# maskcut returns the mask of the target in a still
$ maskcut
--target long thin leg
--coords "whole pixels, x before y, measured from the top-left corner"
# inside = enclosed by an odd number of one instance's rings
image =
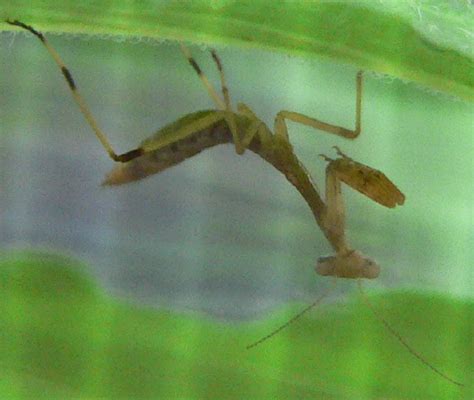
[[[233,112],[228,89],[226,82],[222,64],[215,50],[211,50],[211,55],[217,66],[219,72],[221,83],[221,88],[223,95],[225,103],[227,113],[226,114],[226,120],[228,124],[233,137],[235,147],[237,154],[243,154],[245,150],[246,146],[242,142],[239,137],[235,118],[235,114]]]
[[[271,149],[273,142],[273,135],[266,126],[246,104],[242,103],[238,103],[237,108],[239,114],[245,116],[250,119],[253,120],[252,125],[255,125],[255,130],[251,125],[247,131],[243,133],[242,141],[241,142],[244,149],[248,147],[252,140],[255,134],[259,137],[263,149],[271,153]],[[291,149],[291,145],[289,142],[288,144]]]
[[[226,82],[222,64],[219,57],[214,49],[212,49],[211,52],[212,57],[216,65],[219,72],[221,83],[221,89],[223,94],[225,105],[225,107],[227,111],[231,111],[232,109],[229,92]]]
[[[251,108],[244,103],[238,103],[237,106],[237,110],[239,114],[247,116],[248,118],[257,119],[258,119],[257,115],[251,110]]]
[[[285,119],[311,127],[320,130],[350,139],[355,139],[360,134],[361,128],[361,115],[362,93],[362,71],[358,71],[356,78],[356,100],[355,123],[355,129],[351,130],[346,128],[331,124],[326,123],[317,119],[309,117],[299,113],[285,110],[279,112],[275,119],[275,125],[280,125],[279,131],[287,134],[287,130],[286,126],[282,127],[281,125],[285,125]]]
[[[139,148],[120,155],[116,154],[105,134],[99,127],[94,117],[83,98],[80,94],[74,81],[71,73],[62,60],[59,55],[49,43],[41,32],[37,31],[32,27],[17,20],[12,21],[6,20],[8,24],[20,27],[34,34],[44,45],[60,69],[70,89],[74,99],[99,140],[109,155],[114,161],[126,162],[143,154]]]
[[[222,94],[223,92],[224,103],[215,89],[209,81],[193,57],[190,51],[184,44],[180,43],[180,47],[182,52],[201,80],[206,88],[209,94],[216,104],[217,108],[226,112],[225,118],[232,135],[234,144],[237,154],[244,154],[245,148],[242,144],[239,136],[234,114],[232,110],[228,89],[225,80],[222,64],[216,52],[212,49],[211,53],[212,57],[217,66],[220,75]]]
[[[193,57],[189,49],[182,43],[180,43],[180,47],[183,54],[186,58],[188,62],[193,68],[202,82],[206,88],[210,96],[215,103],[218,109],[223,110],[226,108],[225,104],[219,96],[217,92],[206,76],[202,71],[198,64]]]

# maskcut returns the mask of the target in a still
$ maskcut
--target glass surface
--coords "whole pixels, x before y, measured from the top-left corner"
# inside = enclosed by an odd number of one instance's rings
[[[126,334],[116,327],[129,317],[116,310],[108,314],[110,331],[94,344],[105,349],[111,336],[125,348],[122,354],[98,357],[85,345],[91,361],[73,366],[66,350],[59,364],[82,373],[76,382],[63,379],[62,370],[27,369],[28,351],[48,348],[48,340],[28,341],[12,328],[18,350],[25,349],[22,360],[3,359],[9,373],[23,383],[25,375],[57,393],[108,394],[111,387],[128,397],[162,394],[195,398],[208,397],[232,387],[229,397],[244,395],[269,398],[297,395],[319,398],[373,398],[387,394],[377,384],[390,376],[390,356],[374,338],[383,337],[399,353],[407,352],[357,300],[355,281],[341,281],[322,309],[322,317],[316,312],[252,353],[245,350],[255,332],[263,335],[287,319],[303,305],[313,301],[331,283],[313,272],[317,258],[332,252],[303,200],[282,175],[251,152],[238,156],[231,145],[218,146],[146,180],[114,189],[99,186],[112,164],[77,108],[62,77],[46,51],[33,37],[0,35],[0,148],[0,245],[5,258],[14,250],[38,249],[68,256],[87,264],[77,269],[90,278],[105,296],[141,315],[169,315],[180,320],[165,372],[190,384],[176,393],[167,376],[152,380],[147,373],[156,360],[147,359],[146,346],[135,349],[131,343],[149,340],[135,319]],[[383,268],[378,280],[364,284],[367,292],[379,294],[372,300],[419,352],[431,354],[433,363],[468,377],[473,365],[465,353],[453,358],[454,366],[432,355],[466,348],[460,343],[435,343],[417,330],[425,315],[437,315],[436,303],[462,305],[462,313],[440,323],[456,337],[472,337],[473,183],[473,125],[471,105],[406,83],[367,74],[364,86],[362,135],[352,142],[289,122],[289,135],[294,148],[320,188],[324,188],[325,163],[317,154],[334,155],[333,144],[355,159],[382,171],[406,194],[406,205],[389,211],[345,187],[348,236],[353,246],[376,259]],[[50,40],[67,64],[97,120],[118,152],[129,151],[159,128],[190,112],[215,107],[175,43],[122,43],[79,37],[52,36]],[[271,128],[277,111],[288,109],[350,128],[354,125],[355,68],[319,60],[302,60],[262,51],[246,51],[227,48],[219,50],[233,102],[247,103]],[[213,353],[235,346],[229,376],[212,387],[213,377],[199,376],[204,364],[212,363]],[[457,391],[408,354],[398,364],[421,375],[424,383],[447,398]],[[128,352],[143,362],[144,373],[133,375],[141,394],[125,384],[126,377],[112,374],[112,365],[126,364]],[[216,69],[208,52],[192,47],[194,56],[213,83],[218,84]],[[394,379],[390,389],[410,397],[416,384]],[[84,316],[94,324],[93,312],[102,315],[105,306],[84,302]],[[339,339],[330,332],[318,343],[321,325],[337,321]],[[68,348],[65,331],[49,336],[52,348]],[[23,305],[20,295],[3,304],[11,311],[11,323]],[[322,345],[312,355],[299,352],[295,347],[312,343]],[[265,320],[269,323],[244,338],[233,337]],[[425,305],[413,310],[414,299],[421,295]],[[40,365],[48,354],[30,356]],[[158,322],[153,337],[159,342],[161,335]],[[310,357],[311,370],[300,370]],[[398,368],[397,377],[412,378]],[[190,362],[185,374],[180,359]],[[217,354],[216,370],[224,367]],[[101,371],[97,383],[93,371]]]

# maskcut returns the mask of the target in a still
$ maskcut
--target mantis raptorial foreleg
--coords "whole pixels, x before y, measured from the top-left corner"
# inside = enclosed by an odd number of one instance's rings
[[[355,161],[346,155],[336,146],[334,146],[340,158],[332,160],[325,156],[322,156],[331,163],[327,165],[334,173],[340,181],[345,183],[376,202],[386,207],[391,208],[404,204],[405,196],[382,172]]]
[[[322,275],[330,275],[348,278],[376,278],[379,273],[379,268],[376,262],[356,251],[350,249],[346,241],[345,232],[345,211],[341,189],[341,181],[349,186],[382,205],[391,208],[404,203],[405,197],[401,191],[381,172],[366,165],[356,162],[344,154],[339,148],[335,146],[339,158],[334,159],[321,155],[328,163],[326,170],[326,188],[325,201],[326,207],[322,217],[322,227],[331,241],[337,244],[337,251],[335,256],[323,257],[318,260],[317,272]]]
[[[326,208],[323,218],[323,225],[331,237],[334,237],[337,241],[341,242],[340,252],[347,250],[344,240],[345,230],[345,212],[341,190],[341,182],[345,183],[376,202],[386,207],[391,208],[404,203],[405,197],[401,191],[381,172],[377,170],[353,160],[347,156],[336,146],[334,146],[337,152],[340,157],[334,160],[324,155],[321,156],[329,162],[326,169],[326,199],[325,197]]]

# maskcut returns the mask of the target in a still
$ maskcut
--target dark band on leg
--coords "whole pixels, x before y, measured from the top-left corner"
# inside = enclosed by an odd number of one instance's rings
[[[37,31],[32,27],[29,25],[27,25],[17,20],[14,20],[12,21],[8,19],[5,22],[11,25],[20,27],[27,30],[36,36],[43,42],[45,42],[45,39],[42,33]]]
[[[211,50],[211,53],[212,57],[216,64],[219,71],[223,71],[223,68],[220,59],[217,54],[215,50]]]
[[[201,76],[202,74],[202,72],[199,66],[193,58],[189,58],[188,61],[193,68],[196,72],[197,74]]]
[[[61,71],[65,78],[71,90],[75,91],[76,90],[76,86],[74,81],[70,72],[65,66],[61,67]]]

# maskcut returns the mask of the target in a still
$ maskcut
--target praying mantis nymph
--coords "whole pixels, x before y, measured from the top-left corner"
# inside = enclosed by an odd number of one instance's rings
[[[41,33],[30,26],[16,20],[6,20],[10,24],[25,29],[40,39],[60,69],[80,109],[104,148],[112,159],[119,163],[105,178],[103,185],[120,185],[141,179],[164,170],[185,160],[208,148],[225,143],[233,143],[237,154],[243,154],[247,149],[257,154],[281,172],[300,193],[309,206],[321,230],[335,251],[334,255],[319,258],[315,270],[319,275],[355,279],[363,278],[374,279],[379,275],[380,267],[375,261],[349,246],[345,233],[345,215],[341,189],[341,181],[383,206],[390,208],[404,204],[405,196],[382,172],[352,160],[336,147],[338,158],[334,159],[322,155],[327,162],[325,200],[322,199],[316,186],[306,169],[296,156],[289,140],[286,120],[291,121],[346,138],[354,140],[361,132],[362,71],[358,73],[356,79],[356,101],[355,130],[348,129],[334,125],[292,111],[279,111],[275,118],[273,132],[246,104],[238,103],[236,112],[233,110],[221,62],[215,51],[210,52],[220,74],[222,99],[202,71],[188,49],[181,43],[181,50],[203,83],[216,105],[216,109],[191,113],[160,129],[156,134],[142,142],[137,148],[123,154],[115,153],[106,135],[102,132],[80,93],[71,73],[58,54]],[[457,385],[462,385],[439,371],[412,349],[374,309],[365,297],[366,303],[392,334],[396,336],[410,352],[439,375]],[[287,324],[248,347],[252,347],[280,331]],[[320,301],[316,302],[302,312],[304,312]],[[299,317],[301,313],[289,322]]]

